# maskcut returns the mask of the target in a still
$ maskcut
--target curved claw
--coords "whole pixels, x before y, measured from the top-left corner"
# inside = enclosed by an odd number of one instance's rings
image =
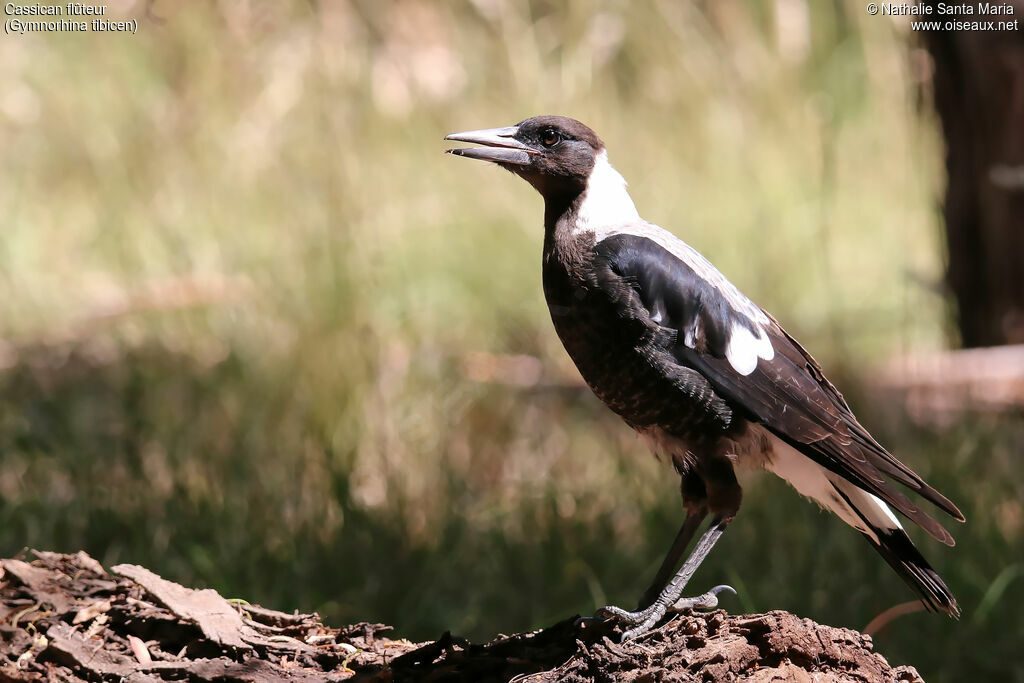
[[[737,594],[736,590],[730,586],[722,584],[714,587],[702,595],[694,597],[682,598],[675,603],[670,609],[675,612],[680,612],[685,610],[698,608],[703,609],[715,609],[718,605],[719,601],[717,597],[719,593],[727,591],[735,595]]]

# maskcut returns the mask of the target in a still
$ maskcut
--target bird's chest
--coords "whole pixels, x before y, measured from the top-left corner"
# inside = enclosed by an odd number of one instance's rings
[[[663,340],[657,339],[657,333],[639,320],[623,312],[621,306],[605,289],[597,287],[585,263],[567,265],[553,260],[546,260],[543,274],[545,295],[556,332],[587,384],[601,400],[633,427],[641,431],[655,425],[672,425],[682,428],[701,412],[688,405],[675,383],[651,363],[651,355]]]

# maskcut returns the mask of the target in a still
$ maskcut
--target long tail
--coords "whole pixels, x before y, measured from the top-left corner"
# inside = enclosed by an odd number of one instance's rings
[[[860,532],[915,592],[919,594],[924,605],[931,611],[944,612],[954,618],[959,617],[960,609],[950,590],[915,547],[894,514],[885,502],[835,473],[821,466],[775,436],[773,440],[772,456],[766,467],[787,481],[800,493],[833,512],[845,522]]]
[[[927,610],[935,612],[943,612],[954,618],[958,618],[960,614],[959,605],[949,588],[912,543],[899,521],[885,503],[873,495],[834,475],[829,478],[838,495],[849,507],[857,517],[861,524],[854,525],[887,562],[920,597]]]

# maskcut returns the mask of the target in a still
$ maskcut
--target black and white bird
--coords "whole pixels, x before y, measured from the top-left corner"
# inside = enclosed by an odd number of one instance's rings
[[[652,628],[667,612],[715,605],[723,585],[695,598],[680,597],[687,583],[739,509],[742,493],[734,472],[739,467],[767,468],[860,532],[920,597],[927,609],[959,616],[959,607],[949,588],[915,548],[892,509],[905,515],[942,543],[953,546],[953,537],[896,485],[907,487],[957,520],[965,520],[956,506],[883,448],[857,420],[840,392],[826,379],[819,364],[772,316],[746,297],[705,258],[673,234],[640,218],[621,175],[610,165],[604,143],[590,128],[572,118],[540,115],[508,127],[449,134],[445,139],[482,145],[448,150],[451,154],[495,163],[528,181],[544,198],[543,288],[555,330],[592,391],[663,456],[669,457],[680,477],[685,520],[661,568],[635,611],[605,606],[598,614],[624,623],[626,640]],[[678,571],[679,559],[708,515],[712,521]]]

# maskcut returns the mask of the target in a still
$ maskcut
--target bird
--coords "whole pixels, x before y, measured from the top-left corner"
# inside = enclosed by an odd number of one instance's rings
[[[840,391],[826,378],[821,366],[775,318],[743,294],[700,253],[672,233],[641,218],[621,174],[610,164],[606,145],[590,127],[569,117],[542,115],[509,126],[448,134],[444,139],[476,145],[445,150],[452,155],[494,163],[530,183],[544,199],[543,291],[556,333],[591,391],[636,431],[655,453],[669,460],[679,477],[685,519],[668,553],[635,611],[611,605],[600,608],[594,617],[619,623],[626,641],[653,629],[667,614],[717,606],[719,593],[733,588],[722,584],[696,597],[682,597],[687,583],[741,508],[742,492],[736,470],[764,468],[860,532],[917,595],[926,609],[958,617],[961,609],[950,589],[912,543],[893,508],[945,545],[954,546],[953,536],[899,487],[905,487],[960,522],[965,521],[960,509],[890,453],[860,424]],[[707,526],[680,567],[680,559],[706,520]]]

